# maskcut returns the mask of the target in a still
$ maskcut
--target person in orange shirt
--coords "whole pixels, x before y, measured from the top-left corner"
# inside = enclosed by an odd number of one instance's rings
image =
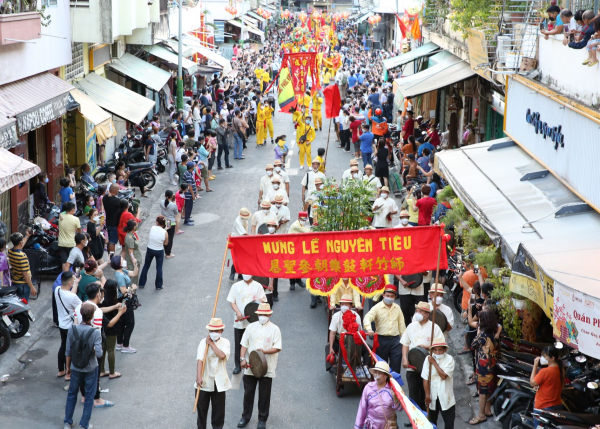
[[[564,376],[562,364],[559,358],[559,350],[552,346],[548,346],[543,349],[541,353],[541,357],[535,357],[534,364],[530,379],[530,383],[533,388],[539,387],[535,396],[535,402],[534,406],[536,409],[549,410],[559,410],[563,409],[561,397],[562,390],[564,386]],[[548,368],[538,369],[539,365],[547,365]],[[534,427],[538,427],[539,422],[534,420]]]
[[[462,316],[463,318],[467,317],[467,311],[475,283],[478,282],[481,286],[488,277],[485,268],[475,268],[473,265],[470,269],[464,272],[460,271],[457,276],[463,291],[461,305],[463,312]],[[467,334],[465,334],[465,345],[461,351],[458,354],[470,353],[471,351],[467,342]]]

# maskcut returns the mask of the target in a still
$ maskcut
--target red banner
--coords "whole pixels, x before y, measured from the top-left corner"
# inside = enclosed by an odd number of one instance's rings
[[[443,226],[428,226],[426,227],[397,228],[370,230],[271,235],[262,235],[231,237],[229,245],[237,272],[256,276],[284,278],[352,277],[362,277],[386,274],[399,274],[408,275],[436,269],[440,235],[444,233]],[[444,244],[441,246],[440,269],[447,269],[447,258]]]
[[[306,85],[309,73],[312,75],[312,81],[314,86],[318,86],[319,81],[316,66],[317,52],[302,52],[300,53],[296,53],[286,54],[282,62],[282,67],[289,60],[289,68],[292,79],[292,84],[296,97],[302,97],[306,90]]]

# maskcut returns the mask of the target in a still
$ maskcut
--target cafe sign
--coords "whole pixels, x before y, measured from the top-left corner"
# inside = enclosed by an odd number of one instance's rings
[[[66,114],[68,105],[70,104],[71,96],[68,92],[55,98],[19,114],[16,116],[19,135],[23,135],[52,121]]]
[[[564,148],[564,136],[562,133],[562,125],[555,126],[553,127],[546,122],[543,122],[540,118],[540,112],[533,112],[528,108],[526,112],[526,122],[534,127],[535,133],[541,135],[545,139],[549,139],[554,145],[554,149],[557,150],[559,146]]]

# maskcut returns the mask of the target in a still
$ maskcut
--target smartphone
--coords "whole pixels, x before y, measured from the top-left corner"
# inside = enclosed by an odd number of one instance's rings
[[[477,274],[479,273],[479,266],[480,265],[476,264],[474,266],[474,273]]]
[[[80,268],[76,268],[75,272],[75,276],[78,278],[80,278],[81,274],[80,276]]]

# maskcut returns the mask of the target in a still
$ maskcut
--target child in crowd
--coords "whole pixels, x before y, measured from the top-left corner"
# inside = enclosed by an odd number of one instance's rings
[[[318,148],[317,155],[318,153],[317,159],[318,159],[320,163],[319,172],[324,173],[325,173],[325,161],[323,157],[325,154],[325,149],[323,148]]]

